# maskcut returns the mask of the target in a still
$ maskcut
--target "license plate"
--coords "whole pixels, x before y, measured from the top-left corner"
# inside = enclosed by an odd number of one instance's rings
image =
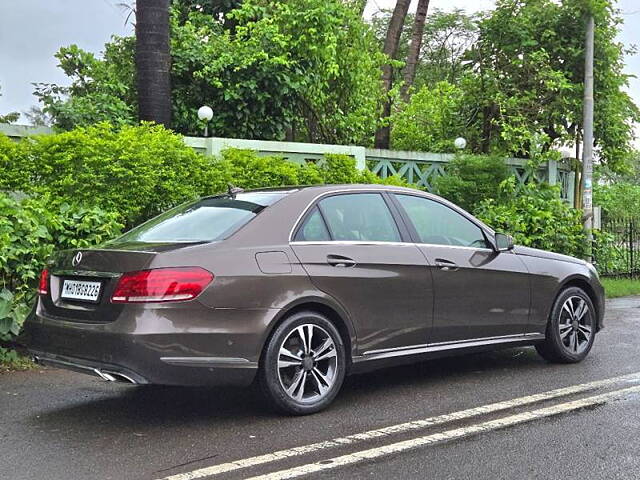
[[[97,302],[99,298],[101,287],[101,282],[70,280],[64,280],[61,294],[61,298],[67,299]]]

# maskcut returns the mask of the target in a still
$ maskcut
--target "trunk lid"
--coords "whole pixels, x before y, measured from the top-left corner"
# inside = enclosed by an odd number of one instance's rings
[[[62,320],[95,323],[103,323],[115,320],[123,309],[123,304],[114,304],[109,300],[122,273],[150,268],[155,258],[162,253],[193,245],[194,244],[144,243],[125,243],[113,248],[79,249],[62,251],[55,255],[48,268],[50,273],[48,294],[40,296],[40,314]],[[79,298],[64,298],[70,294],[65,281],[79,289],[90,286],[92,294],[97,293],[97,299]],[[82,294],[87,292],[77,290]]]

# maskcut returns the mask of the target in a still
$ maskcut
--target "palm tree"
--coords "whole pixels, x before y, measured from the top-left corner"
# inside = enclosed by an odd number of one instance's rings
[[[410,0],[397,0],[388,27],[384,44],[383,51],[390,59],[394,59],[397,53],[404,22],[410,5]],[[375,148],[389,148],[390,140],[390,126],[381,126],[376,132],[375,137]],[[392,85],[392,67],[389,63],[382,66],[382,77],[383,89],[385,96],[388,95]],[[390,116],[391,110],[391,104],[387,98],[383,104],[382,117],[386,119]]]
[[[136,21],[135,29],[136,35],[136,50],[135,59],[137,78],[138,106],[138,116],[141,121],[152,121],[169,128],[171,123],[171,104],[170,71],[171,62],[169,40],[169,6],[170,0],[137,0],[135,9]]]
[[[407,102],[409,98],[409,90],[413,83],[415,78],[416,68],[422,43],[426,19],[430,0],[419,0],[418,2],[407,59],[404,74],[404,83],[401,90],[402,98]]]

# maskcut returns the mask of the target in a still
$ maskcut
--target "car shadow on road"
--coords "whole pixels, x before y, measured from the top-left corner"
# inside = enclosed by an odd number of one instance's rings
[[[156,427],[185,427],[199,425],[235,426],[247,419],[256,421],[272,419],[280,415],[268,407],[255,386],[246,389],[149,386],[136,386],[96,383],[91,380],[77,387],[84,390],[81,402],[75,397],[68,406],[50,408],[33,415],[33,421],[40,426],[45,425],[50,429],[89,426],[100,424],[101,434],[126,428],[137,428],[143,431]],[[405,390],[421,391],[435,389],[462,382],[472,374],[480,372],[487,378],[503,375],[514,369],[524,375],[526,371],[550,367],[540,360],[532,349],[510,349],[496,352],[473,354],[384,369],[348,377],[333,409],[348,410],[377,400],[382,392],[388,397],[397,393],[399,402]]]
[[[533,348],[513,348],[480,353],[472,353],[423,361],[418,363],[412,363],[402,366],[397,366],[349,377],[345,380],[344,390],[366,395],[369,389],[375,394],[376,390],[382,389],[389,390],[395,387],[429,385],[463,379],[471,374],[482,373],[487,376],[513,369],[523,376],[531,370],[537,370],[543,368],[549,368],[549,364],[542,360]]]

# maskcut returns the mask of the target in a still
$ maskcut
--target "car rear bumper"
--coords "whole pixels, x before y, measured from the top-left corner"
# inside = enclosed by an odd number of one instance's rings
[[[170,328],[166,328],[168,322],[156,322],[153,317],[145,318],[137,317],[133,314],[110,323],[94,324],[67,321],[49,317],[33,312],[25,323],[21,339],[39,363],[90,374],[110,381],[125,381],[129,383],[195,386],[245,386],[250,384],[256,376],[259,358],[266,330],[274,311],[228,310],[215,314],[209,309],[209,328],[173,324]]]

